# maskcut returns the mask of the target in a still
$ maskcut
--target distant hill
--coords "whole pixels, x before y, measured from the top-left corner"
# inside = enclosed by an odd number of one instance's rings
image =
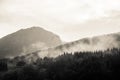
[[[33,28],[22,29],[14,33],[8,35],[0,39],[0,58],[6,57],[10,57],[17,56],[22,54],[29,53],[39,50],[46,49],[50,47],[54,47],[60,45],[62,43],[61,39],[57,35],[53,33],[43,29],[44,28],[36,27],[31,27]]]
[[[53,48],[46,49],[41,51],[37,51],[35,55],[35,57],[37,53],[38,57],[46,57],[44,56],[53,57],[57,57],[59,55],[63,54],[65,52],[69,52],[69,53],[73,52],[71,53],[78,51],[76,52],[81,51],[96,51],[109,49],[116,48],[120,48],[120,33],[113,33],[115,34],[110,34],[106,35],[96,36],[94,37],[81,39],[76,41],[67,43]],[[33,53],[31,57],[29,54],[30,57],[27,56],[28,59],[33,56]]]

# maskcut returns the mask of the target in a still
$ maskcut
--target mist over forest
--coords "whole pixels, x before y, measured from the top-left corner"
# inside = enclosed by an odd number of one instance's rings
[[[120,0],[0,0],[0,80],[120,80]]]
[[[0,59],[0,80],[69,80],[91,80],[89,79],[96,80],[113,80],[120,79],[119,75],[120,71],[120,49],[114,48],[113,49],[109,49],[104,51],[86,52],[74,52],[74,54],[70,53],[65,53],[55,58],[46,57],[42,58],[37,58],[36,60],[32,59],[31,61],[27,60],[26,59],[24,56],[20,57],[19,56],[12,59],[8,58]]]
[[[0,39],[0,80],[91,80],[89,79],[96,80],[113,80],[120,79],[119,75],[120,71],[120,33],[115,33],[97,36],[93,37],[89,37],[70,42],[63,42],[61,38],[57,35],[56,34],[39,27],[30,27],[32,28],[22,29],[6,36]]]

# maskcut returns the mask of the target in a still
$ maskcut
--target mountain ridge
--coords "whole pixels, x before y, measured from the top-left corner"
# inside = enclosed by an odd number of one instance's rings
[[[120,48],[120,32],[116,33],[114,33],[102,35],[93,37],[89,37],[74,41],[63,44],[53,48],[49,48],[44,50],[40,50],[35,52],[32,52],[38,55],[38,57],[42,57],[42,58],[47,56],[48,57],[56,57],[60,55],[64,54],[64,52],[71,53],[83,51],[97,51],[104,50],[102,51],[109,49],[116,48]]]
[[[56,46],[61,44],[62,42],[62,41],[59,36],[51,32],[39,27],[32,27],[30,28],[22,29],[6,36],[0,39],[0,54],[2,58],[2,56],[4,57],[9,56],[7,57],[12,56],[18,56],[18,54],[26,54],[24,53],[32,52],[32,50],[35,51],[39,49],[42,49]]]

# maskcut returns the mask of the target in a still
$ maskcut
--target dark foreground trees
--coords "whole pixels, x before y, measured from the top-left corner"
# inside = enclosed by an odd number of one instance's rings
[[[9,61],[8,59],[8,63],[9,63],[13,64],[13,68],[9,68],[9,64],[7,64],[1,65],[1,62],[0,65],[1,70],[0,73],[0,80],[119,80],[120,78],[120,49],[113,49],[111,50],[102,51],[92,52],[75,52],[74,54],[70,54],[66,53],[57,57],[58,58],[50,58],[46,57],[43,59],[39,59],[35,62],[28,64],[24,61],[19,61],[15,64],[16,61]],[[5,71],[4,69],[5,66]],[[3,72],[2,70],[3,68]]]

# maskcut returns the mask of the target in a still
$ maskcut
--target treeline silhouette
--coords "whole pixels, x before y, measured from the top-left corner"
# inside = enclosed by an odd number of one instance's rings
[[[43,58],[40,58],[33,62],[29,63],[21,59],[19,61],[18,57],[13,59],[1,59],[0,62],[0,80],[120,80],[120,49],[119,49],[113,48],[115,49],[109,49],[104,51],[86,52],[75,52],[74,54],[70,53],[64,53],[64,54],[59,56],[56,58],[52,58],[46,57],[42,59]]]

